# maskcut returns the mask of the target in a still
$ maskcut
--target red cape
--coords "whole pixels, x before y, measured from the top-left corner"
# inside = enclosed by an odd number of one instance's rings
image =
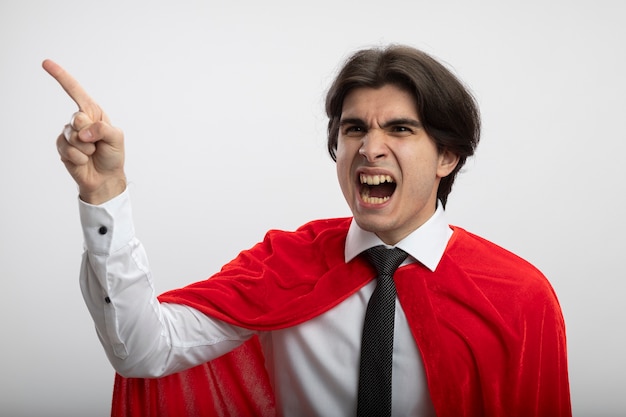
[[[398,269],[394,277],[399,299],[422,356],[432,400],[438,417],[483,416],[571,416],[566,354],[565,328],[559,304],[551,286],[543,275],[526,261],[488,241],[457,227],[435,273],[417,263]],[[313,221],[294,232],[269,231],[263,242],[242,253],[211,278],[161,295],[159,301],[189,305],[213,317],[247,328],[264,331],[297,325],[327,311],[357,291],[376,276],[373,269],[361,256],[346,264],[344,260],[344,246],[350,219]],[[181,415],[275,415],[273,393],[265,370],[259,341],[255,338],[231,353],[188,371],[158,379],[128,379],[116,376],[112,416]]]

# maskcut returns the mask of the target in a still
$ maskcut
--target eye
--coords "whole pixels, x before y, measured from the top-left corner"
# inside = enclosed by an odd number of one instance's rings
[[[346,125],[343,130],[343,134],[347,136],[357,136],[362,134],[366,131],[364,127],[359,125]]]
[[[412,117],[400,117],[389,121],[384,125],[385,129],[389,134],[402,137],[416,134],[417,131],[422,128],[421,123],[416,118]]]
[[[398,125],[392,127],[391,131],[397,133],[413,133],[413,129],[407,126],[402,125]]]

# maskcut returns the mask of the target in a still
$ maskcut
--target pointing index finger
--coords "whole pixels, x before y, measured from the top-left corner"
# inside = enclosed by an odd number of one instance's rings
[[[91,117],[94,122],[105,119],[103,112],[94,100],[89,95],[72,75],[55,62],[49,59],[43,61],[42,66],[61,86],[70,97],[77,105],[79,109]]]

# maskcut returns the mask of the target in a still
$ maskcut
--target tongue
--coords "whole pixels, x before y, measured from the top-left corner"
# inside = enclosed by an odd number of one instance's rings
[[[369,192],[369,196],[372,197],[382,198],[390,196],[394,192],[396,185],[393,183],[382,183],[384,184],[368,186]]]

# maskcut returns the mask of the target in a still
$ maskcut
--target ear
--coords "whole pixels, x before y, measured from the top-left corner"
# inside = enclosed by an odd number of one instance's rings
[[[456,154],[448,150],[443,150],[439,155],[437,174],[438,178],[443,178],[447,176],[454,170],[457,165],[459,161],[459,156]]]

